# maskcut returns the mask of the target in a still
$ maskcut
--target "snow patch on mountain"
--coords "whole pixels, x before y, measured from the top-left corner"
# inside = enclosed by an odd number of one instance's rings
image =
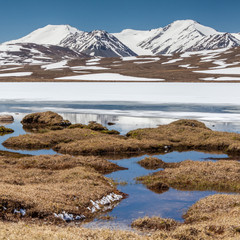
[[[209,27],[206,27],[192,20],[180,20],[172,23],[168,25],[156,34],[149,38],[139,44],[142,48],[150,50],[154,54],[165,54],[172,53],[183,52],[195,45],[199,41],[204,37],[213,35],[218,33],[217,31]]]
[[[152,55],[152,54],[151,50],[147,49],[143,49],[139,44],[145,40],[156,34],[157,32],[161,31],[161,27],[160,29],[155,29],[147,31],[136,30],[130,29],[126,29],[119,33],[113,33],[113,35],[117,38],[124,44],[134,51],[136,53],[139,55]]]
[[[44,44],[59,45],[62,40],[66,37],[73,34],[82,32],[75,28],[68,25],[48,25],[46,26],[38,29],[27,35],[26,36],[19,39],[7,42],[12,44],[17,43],[29,43]]]

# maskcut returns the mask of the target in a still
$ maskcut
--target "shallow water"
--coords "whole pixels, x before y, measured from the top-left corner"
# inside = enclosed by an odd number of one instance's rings
[[[26,114],[31,112],[52,110],[61,114],[64,118],[69,120],[73,123],[81,123],[86,124],[90,121],[96,121],[109,128],[117,130],[122,134],[126,134],[128,131],[139,128],[155,127],[161,124],[167,124],[175,120],[183,118],[191,118],[203,121],[210,128],[221,131],[240,132],[240,124],[235,113],[239,111],[238,107],[230,106],[217,106],[177,105],[156,105],[132,104],[120,103],[116,104],[96,103],[39,103],[27,102],[23,103],[15,102],[2,102],[0,105],[0,113],[10,113],[15,117],[15,122],[6,126],[15,130],[15,132],[4,136],[0,136],[0,150],[5,150],[28,154],[38,155],[43,154],[57,154],[52,150],[39,150],[35,151],[15,150],[9,150],[2,146],[2,142],[11,137],[26,133],[22,128],[20,121]],[[137,218],[147,216],[158,216],[177,219],[176,220],[182,221],[182,214],[193,204],[201,198],[216,193],[213,191],[179,191],[171,188],[169,191],[159,194],[152,192],[140,183],[136,183],[135,178],[139,176],[147,175],[160,170],[147,170],[136,163],[145,157],[144,156],[112,161],[120,165],[129,169],[105,175],[119,182],[124,182],[126,185],[119,185],[118,189],[123,192],[129,194],[129,197],[120,202],[120,204],[107,214],[114,219],[107,221],[96,219],[92,222],[84,225],[87,227],[101,227],[130,229],[130,223]],[[156,156],[167,162],[178,162],[188,159],[202,161],[214,160],[214,158],[226,158],[229,156],[222,154],[210,154],[191,151],[189,152],[173,152]],[[215,118],[204,118],[208,112],[210,114],[217,114]],[[114,123],[114,125],[108,126],[109,122]]]
[[[84,226],[92,228],[99,227],[105,227],[113,229],[115,228],[130,229],[130,225],[133,220],[140,217],[149,216],[159,216],[165,218],[172,218],[176,220],[183,221],[182,216],[190,206],[200,199],[202,198],[217,193],[213,191],[180,191],[170,188],[170,190],[161,194],[155,193],[149,190],[143,185],[140,183],[136,183],[135,177],[147,175],[160,170],[147,170],[140,166],[137,162],[148,155],[144,155],[144,156],[111,161],[129,169],[127,170],[119,171],[106,175],[106,176],[111,178],[118,182],[124,182],[124,185],[118,185],[118,189],[123,192],[129,194],[128,198],[124,200],[110,212],[105,215],[110,216],[112,220],[108,221],[96,218],[93,222],[85,224]],[[162,155],[154,155],[166,162],[179,162],[188,159],[202,161],[206,161],[210,158],[227,158],[228,156],[224,154],[211,154],[193,151],[188,152],[173,152]]]

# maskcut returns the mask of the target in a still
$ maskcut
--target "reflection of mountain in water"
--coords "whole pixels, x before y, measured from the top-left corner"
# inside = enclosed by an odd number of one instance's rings
[[[66,119],[67,119],[72,123],[78,123],[87,124],[91,121],[95,121],[102,124],[103,125],[108,126],[106,125],[110,122],[114,122],[118,121],[118,116],[105,115],[97,114],[79,114],[67,113],[63,113],[62,116]]]
[[[115,103],[77,102],[36,102],[2,101],[0,104],[0,114],[13,114],[15,119],[21,120],[23,116],[29,113],[34,112],[53,111],[62,114],[64,118],[69,120],[73,123],[77,123],[88,124],[89,121],[95,121],[111,129],[115,129],[124,134],[131,130],[139,128],[146,128],[155,127],[158,125],[167,124],[173,121],[186,118],[191,119],[195,119],[203,122],[210,128],[217,131],[240,132],[240,107],[232,105],[207,105],[185,104],[156,104],[126,103],[121,102]],[[108,122],[116,123],[112,126],[108,126]]]

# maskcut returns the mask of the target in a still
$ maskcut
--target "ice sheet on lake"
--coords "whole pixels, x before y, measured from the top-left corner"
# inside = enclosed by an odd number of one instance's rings
[[[38,101],[94,101],[125,102],[127,101],[132,102],[151,103],[162,104],[170,103],[202,104],[229,104],[240,105],[240,83],[160,83],[124,83],[126,82],[118,83],[105,82],[98,83],[64,82],[59,83],[55,82],[29,83],[31,82],[19,83],[6,83],[0,83],[1,91],[0,100],[15,100]]]

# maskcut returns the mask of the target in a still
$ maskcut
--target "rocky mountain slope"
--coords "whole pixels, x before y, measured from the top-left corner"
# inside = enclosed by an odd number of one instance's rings
[[[240,33],[225,33],[219,32],[212,28],[204,26],[193,20],[178,20],[162,28],[155,29],[148,31],[142,31],[127,29],[119,33],[111,34],[105,31],[99,30],[88,32],[81,31],[68,25],[48,25],[42,28],[36,30],[26,36],[16,40],[10,41],[0,45],[1,62],[6,58],[13,62],[17,58],[17,62],[28,63],[37,61],[39,57],[46,57],[33,51],[47,52],[46,47],[51,53],[48,52],[47,57],[53,56],[53,61],[59,55],[64,55],[71,58],[88,56],[89,57],[95,56],[100,57],[123,57],[141,55],[156,55],[182,53],[188,51],[196,51],[222,49],[228,49],[234,47],[240,46]],[[13,50],[15,48],[18,49],[16,55]],[[35,56],[37,59],[32,60]],[[24,57],[21,60],[20,56]],[[28,50],[26,52],[26,45]]]
[[[11,43],[7,44],[0,44],[0,65],[8,65],[31,64],[41,64],[54,62],[65,59],[79,58],[83,58],[88,57],[82,53],[78,53],[68,48],[63,47],[54,45],[41,45],[33,43]]]
[[[240,46],[240,34],[221,33],[212,28],[204,26],[192,20],[179,20],[170,24],[163,28],[155,29],[147,31],[124,30],[120,33],[115,33],[114,35],[127,46],[133,49],[134,48],[136,53],[140,55],[146,52],[153,55],[166,54],[170,54],[188,51],[211,50],[222,48],[229,48],[231,47]]]

